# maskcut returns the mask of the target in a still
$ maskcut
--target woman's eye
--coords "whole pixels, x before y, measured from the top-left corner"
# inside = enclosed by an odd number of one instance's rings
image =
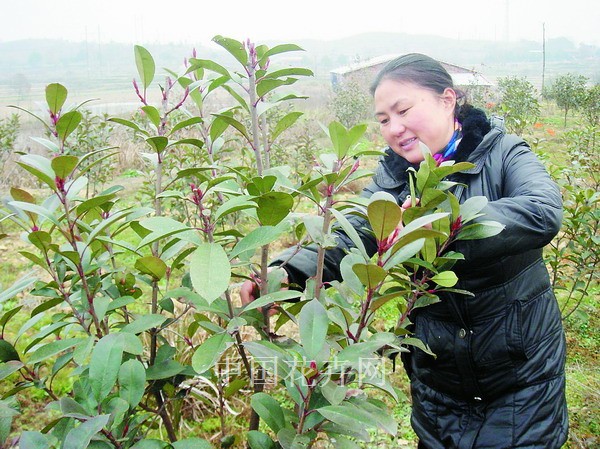
[[[379,121],[380,125],[384,125],[388,123],[389,121],[389,119],[385,118],[387,119],[380,119]]]
[[[409,108],[401,110],[397,113],[402,116],[406,114],[409,110]]]

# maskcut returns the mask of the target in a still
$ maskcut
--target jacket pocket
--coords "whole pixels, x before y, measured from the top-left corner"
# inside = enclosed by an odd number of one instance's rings
[[[521,302],[517,303],[519,308],[520,332],[521,344],[525,354],[528,359],[534,357],[545,344],[544,343],[554,339],[557,335],[562,334],[562,322],[559,308],[551,288],[548,288],[535,297],[525,302]],[[554,347],[551,352],[557,349]]]

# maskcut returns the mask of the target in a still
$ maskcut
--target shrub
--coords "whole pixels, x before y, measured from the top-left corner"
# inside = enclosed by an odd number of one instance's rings
[[[0,341],[0,377],[13,379],[16,386],[0,402],[0,439],[4,440],[18,407],[17,393],[30,388],[43,393],[57,418],[43,428],[20,433],[20,448],[212,448],[206,439],[185,437],[185,402],[202,401],[218,419],[204,425],[225,448],[237,443],[232,431],[229,404],[236,396],[250,411],[248,430],[241,439],[252,448],[309,448],[319,437],[349,445],[350,437],[368,442],[368,428],[379,428],[393,436],[398,430],[384,403],[366,394],[375,387],[396,400],[401,399],[382,371],[382,354],[397,353],[412,345],[431,352],[409,333],[410,310],[436,302],[440,291],[452,291],[458,279],[451,268],[463,256],[448,249],[456,240],[481,238],[499,233],[498,223],[470,223],[486,205],[485,197],[472,197],[461,206],[442,180],[449,175],[473,166],[467,163],[437,165],[430,155],[411,176],[411,195],[423,199],[403,214],[394,197],[382,192],[369,199],[341,199],[339,194],[347,185],[372,173],[360,168],[361,157],[381,153],[361,146],[366,124],[347,128],[335,121],[325,128],[331,146],[320,153],[315,169],[295,183],[281,170],[271,166],[265,150],[299,119],[300,112],[286,112],[269,128],[260,117],[268,108],[267,95],[312,73],[305,68],[272,68],[271,57],[300,49],[290,43],[269,48],[218,36],[213,39],[238,62],[235,73],[210,60],[191,57],[184,74],[172,74],[162,86],[160,107],[151,104],[147,97],[155,76],[155,61],[144,47],[134,47],[139,79],[133,83],[148,125],[113,116],[111,122],[134,130],[145,146],[144,156],[152,170],[150,202],[130,205],[119,196],[122,186],[112,186],[86,200],[81,194],[96,163],[92,154],[112,154],[104,148],[75,156],[68,139],[82,123],[82,112],[64,108],[68,89],[56,83],[45,88],[50,119],[44,122],[52,137],[43,141],[52,156],[23,155],[18,164],[47,187],[44,198],[14,187],[3,214],[19,226],[29,247],[19,253],[39,269],[40,275],[24,277],[0,295],[0,302],[8,304],[24,294],[38,299],[38,305],[30,310],[17,301],[0,316],[1,329],[18,327]],[[281,270],[268,270],[271,245],[289,231],[317,246],[317,272],[302,291],[282,289]],[[326,289],[322,279],[325,250],[336,246],[334,229],[343,228],[356,246],[341,262],[344,280]],[[343,212],[350,207],[369,221],[378,251],[372,258]],[[373,324],[380,306],[397,302],[399,320],[391,332],[376,332]],[[235,280],[256,278],[259,299],[243,307],[234,300]],[[238,104],[223,111],[205,111],[205,99],[218,88],[227,91]],[[314,203],[318,214],[291,214],[296,201]],[[202,155],[189,165],[177,150],[189,145]],[[58,374],[69,377],[73,389],[57,389],[53,381]],[[166,200],[178,202],[186,213],[183,219],[165,207]],[[273,328],[266,308],[275,302],[281,313]],[[286,323],[294,329],[286,339],[275,334]],[[193,102],[199,114],[185,113],[188,101]],[[277,397],[264,388],[269,381],[280,393]],[[232,145],[240,154],[235,159],[225,149]],[[224,139],[225,131],[236,133],[237,139]],[[294,98],[288,94],[274,103]],[[253,165],[243,162],[251,154]]]
[[[506,122],[506,126],[509,131],[518,135],[522,135],[523,131],[529,126],[536,122],[540,112],[539,105],[535,89],[531,83],[524,78],[514,77],[506,77],[498,79],[498,86],[500,93],[500,102],[498,106],[500,112],[504,117]]]

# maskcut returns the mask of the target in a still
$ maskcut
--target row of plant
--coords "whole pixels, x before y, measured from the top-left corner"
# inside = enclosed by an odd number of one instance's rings
[[[483,238],[502,230],[496,223],[471,224],[486,204],[485,198],[474,198],[461,205],[448,190],[453,184],[444,178],[471,165],[465,163],[437,165],[430,155],[412,177],[412,197],[422,199],[404,214],[393,197],[381,193],[368,200],[340,196],[346,185],[371,174],[360,166],[362,157],[381,154],[360,144],[367,126],[345,127],[335,121],[323,128],[331,143],[300,182],[290,179],[290,168],[271,164],[273,143],[302,116],[296,109],[279,115],[277,123],[268,123],[267,114],[299,96],[282,89],[312,72],[303,68],[275,68],[276,55],[301,49],[287,44],[269,48],[218,36],[213,40],[231,54],[238,65],[232,69],[192,55],[183,74],[170,71],[159,87],[160,102],[153,105],[149,98],[156,71],[153,58],[143,47],[134,47],[138,74],[134,87],[141,104],[140,121],[113,117],[110,123],[132,129],[147,148],[143,153],[153,180],[150,203],[132,206],[119,197],[122,186],[113,186],[88,197],[85,193],[102,163],[119,153],[115,148],[95,148],[91,151],[72,146],[84,120],[80,105],[66,109],[67,89],[59,83],[46,87],[47,117],[35,116],[46,127],[48,136],[34,139],[46,147],[49,156],[22,153],[17,164],[46,187],[44,196],[13,187],[2,218],[17,225],[28,247],[18,252],[36,269],[1,294],[0,378],[13,384],[0,401],[0,440],[8,438],[11,420],[19,413],[19,396],[28,389],[44,392],[52,420],[40,428],[19,433],[19,448],[196,448],[247,444],[250,448],[309,448],[322,439],[339,448],[357,447],[357,441],[370,441],[370,427],[395,435],[398,428],[385,404],[368,393],[375,388],[399,401],[398,393],[383,369],[382,354],[397,353],[412,345],[430,351],[409,333],[410,310],[436,302],[438,291],[452,290],[457,280],[451,268],[463,256],[449,249],[455,240]],[[272,245],[288,232],[298,236],[298,248],[310,242],[318,246],[317,274],[302,291],[282,287],[281,270],[269,270]],[[185,402],[202,401],[202,385],[216,389],[213,413],[220,418],[220,430],[210,442],[186,432]],[[342,261],[343,281],[324,286],[322,275],[324,251],[336,246],[335,229],[342,228],[357,246]],[[398,323],[388,333],[376,330],[377,310],[390,301],[398,304]],[[249,409],[248,430],[243,435],[230,433],[231,402],[236,400]],[[259,299],[242,307],[234,294],[237,283],[252,276],[260,287]],[[375,255],[368,252],[351,222],[356,215],[368,221],[377,245]],[[218,91],[226,91],[235,104],[223,110],[206,110],[206,99]],[[193,149],[193,163],[175,158],[181,148]],[[69,376],[71,389],[55,389],[57,376]],[[313,205],[308,213],[293,212],[298,202]],[[270,318],[266,306],[276,303],[278,319]],[[37,298],[34,308],[24,307],[23,296]],[[173,203],[186,213],[170,214]],[[276,333],[285,325],[285,337]]]
[[[394,436],[399,429],[381,392],[394,402],[407,400],[389,380],[382,354],[393,356],[412,344],[429,351],[408,332],[411,309],[436,302],[438,291],[452,289],[456,281],[451,267],[462,256],[448,249],[456,239],[481,238],[499,231],[493,223],[483,226],[470,224],[485,204],[483,197],[458,206],[444,177],[467,167],[463,164],[438,166],[428,157],[413,177],[413,196],[423,200],[403,215],[394,198],[379,194],[369,201],[346,196],[347,187],[371,174],[362,162],[381,153],[364,144],[365,125],[346,127],[336,122],[320,128],[331,143],[320,149],[310,137],[314,128],[289,101],[302,99],[288,88],[311,70],[275,66],[278,54],[301,50],[293,44],[269,48],[218,37],[214,41],[231,54],[238,65],[231,69],[192,54],[183,73],[170,72],[158,88],[159,103],[150,102],[156,70],[152,56],[142,47],[134,48],[139,77],[134,84],[141,108],[133,117],[102,119],[87,114],[83,104],[67,107],[68,89],[57,83],[46,87],[48,117],[35,116],[46,129],[45,137],[33,137],[51,156],[21,154],[18,165],[44,187],[47,195],[11,188],[2,223],[15,222],[29,247],[19,253],[36,270],[1,293],[0,376],[6,385],[0,405],[0,439],[7,439],[22,396],[36,394],[48,403],[48,421],[36,430],[17,432],[21,448],[80,447],[283,447],[310,447],[327,442],[338,448],[353,448],[371,438],[371,427]],[[566,225],[547,253],[555,287],[562,292],[563,316],[572,316],[597,285],[597,249],[598,235],[597,124],[565,132],[564,142],[572,156],[568,161],[545,157],[564,192]],[[317,244],[321,262],[325,250],[336,245],[334,229],[343,228],[357,246],[341,263],[344,282],[323,286],[322,265],[303,291],[282,289],[280,272],[267,269],[276,246],[290,234],[296,245]],[[141,153],[150,169],[135,204],[122,196],[122,186],[103,187],[113,178],[110,168],[120,149],[107,147],[109,135],[117,126],[127,129],[145,148]],[[220,422],[210,441],[198,438],[188,405],[197,403]],[[368,253],[351,223],[357,215],[369,221],[378,245],[375,255]],[[235,292],[240,281],[252,277],[260,286],[260,300],[242,307]],[[292,144],[310,160],[311,171],[301,176],[285,153]],[[393,304],[399,317],[392,331],[382,332],[377,324],[379,312]],[[225,92],[233,105],[223,110],[211,109],[210,97]],[[289,142],[291,127],[311,128],[304,140]],[[246,433],[231,425],[238,413],[248,422]],[[278,317],[270,319],[261,308],[278,303]],[[546,141],[537,138],[534,147],[544,157]],[[505,94],[503,103],[511,112],[510,99],[524,96]],[[35,298],[35,307],[26,306],[24,298]]]

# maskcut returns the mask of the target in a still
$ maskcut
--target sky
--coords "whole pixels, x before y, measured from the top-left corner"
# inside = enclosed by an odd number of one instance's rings
[[[429,34],[458,39],[479,39],[497,41],[527,39],[541,42],[544,28],[546,39],[565,37],[576,43],[600,45],[600,1],[595,0],[350,0],[146,0],[19,0],[10,2],[10,8],[5,7],[0,18],[0,42],[34,38],[55,38],[73,41],[132,43],[136,44],[161,43],[208,44],[211,38],[219,34],[239,40],[290,42],[307,38],[330,40],[362,33],[382,31],[415,34]]]

